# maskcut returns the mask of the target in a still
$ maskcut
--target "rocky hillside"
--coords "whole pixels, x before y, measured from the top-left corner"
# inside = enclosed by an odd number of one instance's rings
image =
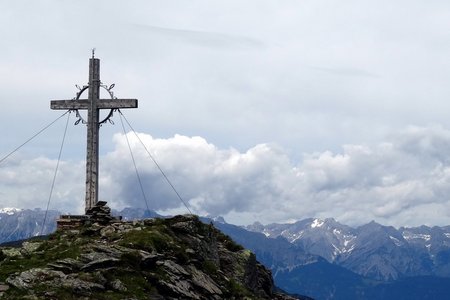
[[[149,219],[141,221],[115,223],[104,226],[95,224],[75,230],[58,231],[44,240],[29,240],[13,247],[0,247],[0,297],[4,299],[296,299],[289,296],[275,292],[271,273],[256,261],[255,255],[234,242],[211,225],[201,223],[196,216],[178,216],[170,219]]]

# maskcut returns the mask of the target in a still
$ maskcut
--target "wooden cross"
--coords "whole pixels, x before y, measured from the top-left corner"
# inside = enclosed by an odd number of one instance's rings
[[[75,99],[69,100],[52,100],[50,106],[52,110],[71,110],[76,111],[79,117],[78,110],[87,110],[87,121],[82,123],[87,123],[87,142],[86,165],[86,185],[85,208],[86,214],[98,201],[98,187],[99,153],[99,131],[100,125],[110,118],[114,109],[127,108],[138,108],[138,103],[137,99],[119,99],[115,98],[110,90],[115,85],[112,85],[108,88],[102,85],[100,79],[100,60],[94,57],[94,51],[92,57],[89,61],[89,81],[88,85],[81,88]],[[100,99],[100,88],[103,87],[109,92],[111,99]],[[100,109],[110,109],[109,115],[102,121],[99,120],[99,115]],[[87,89],[89,90],[88,99],[79,99],[81,95]]]

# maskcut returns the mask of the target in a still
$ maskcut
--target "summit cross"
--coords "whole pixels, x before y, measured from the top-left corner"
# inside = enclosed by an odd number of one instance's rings
[[[89,83],[81,88],[77,86],[80,90],[75,98],[71,100],[51,100],[50,107],[54,110],[67,110],[76,111],[77,115],[80,119],[75,123],[78,124],[80,120],[87,125],[87,140],[86,163],[86,181],[85,212],[87,212],[98,203],[98,186],[99,164],[99,129],[102,123],[106,122],[111,117],[114,110],[124,108],[138,108],[138,99],[119,99],[115,98],[111,90],[114,86],[114,84],[109,87],[101,84],[100,77],[100,60],[94,57],[94,51],[89,61]],[[101,109],[111,109],[108,115],[104,120],[100,121],[99,115]],[[111,99],[100,99],[100,88],[104,88],[109,94]],[[87,122],[82,118],[77,110],[87,110]],[[81,94],[88,89],[88,99],[80,99]]]

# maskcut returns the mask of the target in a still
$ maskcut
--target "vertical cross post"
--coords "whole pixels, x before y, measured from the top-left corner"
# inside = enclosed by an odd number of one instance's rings
[[[99,163],[99,110],[97,104],[99,99],[100,87],[100,60],[93,57],[89,61],[89,90],[88,99],[89,103],[87,127],[87,140],[86,163],[86,187],[85,206],[86,212],[98,202],[98,185]]]

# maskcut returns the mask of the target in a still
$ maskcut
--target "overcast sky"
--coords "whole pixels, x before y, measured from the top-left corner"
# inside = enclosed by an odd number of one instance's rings
[[[88,61],[93,47],[101,61],[101,78],[104,85],[115,83],[114,92],[118,98],[139,98],[139,108],[122,111],[183,197],[196,214],[223,215],[228,222],[240,224],[282,222],[310,217],[332,217],[351,226],[374,220],[388,226],[450,225],[450,1],[389,0],[205,1],[67,1],[41,1],[1,0],[0,5],[0,96],[2,111],[0,122],[0,159],[63,113],[49,109],[51,99],[73,99],[77,90],[74,84],[85,85],[88,80]],[[0,207],[46,207],[65,123],[64,118],[0,165]],[[114,115],[114,125],[106,124],[101,129],[100,198],[115,208],[145,207],[118,115]],[[84,192],[85,125],[72,126],[76,119],[72,114],[50,208],[76,213],[83,212]],[[150,207],[163,213],[186,212],[135,136],[129,135]]]

